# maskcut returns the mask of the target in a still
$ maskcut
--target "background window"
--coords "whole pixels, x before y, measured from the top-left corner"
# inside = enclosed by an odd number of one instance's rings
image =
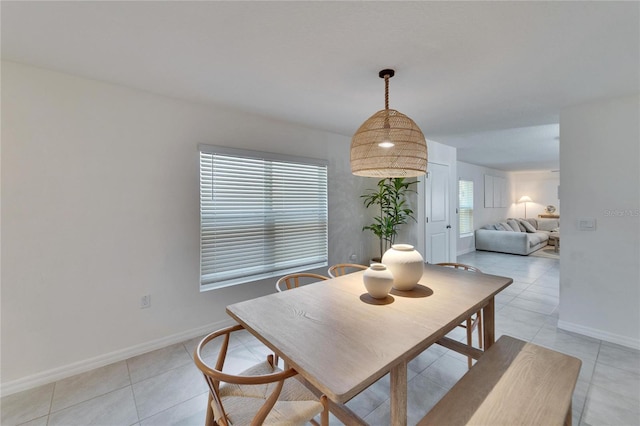
[[[258,152],[200,145],[200,215],[201,219],[200,270],[201,290],[223,287],[308,269],[326,266],[328,257],[327,240],[327,164],[321,161]]]
[[[459,227],[460,237],[472,235],[474,230],[473,223],[473,181],[459,180]]]

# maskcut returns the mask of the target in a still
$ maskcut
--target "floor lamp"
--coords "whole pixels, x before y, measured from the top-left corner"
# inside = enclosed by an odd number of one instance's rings
[[[532,202],[532,200],[529,196],[525,195],[518,200],[519,204],[520,203],[524,202],[525,206],[525,219],[527,216],[526,210],[527,204],[525,203],[529,202]]]

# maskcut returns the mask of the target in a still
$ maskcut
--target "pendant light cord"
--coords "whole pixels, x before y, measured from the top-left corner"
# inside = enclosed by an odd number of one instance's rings
[[[385,83],[385,109],[388,110],[389,108],[389,80],[390,76],[387,74],[386,73],[384,77]]]

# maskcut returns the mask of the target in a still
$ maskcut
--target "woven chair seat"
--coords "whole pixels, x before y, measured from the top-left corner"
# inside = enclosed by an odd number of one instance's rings
[[[318,398],[295,378],[291,378],[286,380],[277,401],[265,420],[264,425],[306,425],[309,419],[315,417],[323,411],[323,405],[319,402]],[[242,385],[221,383],[219,393],[228,416],[230,423],[234,425],[246,425],[250,424],[255,414],[264,403],[277,384],[273,383],[258,385]],[[239,374],[243,376],[250,376],[270,374],[281,370],[272,368],[270,364],[266,361],[250,368]],[[215,404],[211,404],[217,420],[219,419]]]

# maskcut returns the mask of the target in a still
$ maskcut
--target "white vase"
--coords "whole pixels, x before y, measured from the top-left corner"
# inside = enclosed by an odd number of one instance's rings
[[[392,274],[384,264],[377,263],[373,263],[370,267],[365,270],[363,278],[364,284],[367,291],[370,296],[377,299],[384,299],[388,294],[394,283],[394,278]]]
[[[390,249],[385,252],[382,258],[382,263],[386,265],[393,275],[394,279],[394,283],[393,287],[397,290],[404,291],[411,290],[418,282],[423,275],[424,267],[424,261],[419,252],[415,250],[413,246],[408,244],[394,244]]]

